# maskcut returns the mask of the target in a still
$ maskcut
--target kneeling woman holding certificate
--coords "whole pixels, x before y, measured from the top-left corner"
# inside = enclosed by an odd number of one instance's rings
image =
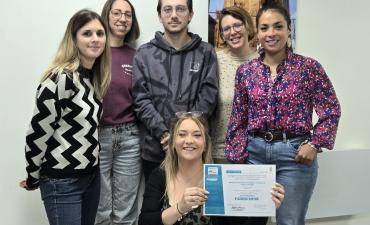
[[[139,219],[139,225],[205,224],[235,224],[237,218],[227,217],[214,217],[204,216],[202,212],[202,206],[207,200],[208,191],[203,189],[203,163],[212,163],[211,154],[211,143],[208,131],[208,126],[206,121],[200,112],[178,112],[170,131],[169,147],[164,161],[160,167],[153,171],[146,185],[141,213]],[[284,197],[284,189],[281,185],[277,184],[272,189],[272,199],[278,208]],[[252,224],[253,217],[251,220],[248,224]]]

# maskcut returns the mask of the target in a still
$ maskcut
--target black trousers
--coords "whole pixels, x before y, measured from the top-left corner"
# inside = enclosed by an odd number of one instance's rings
[[[142,159],[142,163],[143,171],[145,179],[145,182],[146,184],[148,180],[150,175],[154,169],[158,167],[162,163],[160,163],[149,161]]]
[[[213,217],[212,220],[213,225],[266,225],[268,220],[268,218],[266,217]]]

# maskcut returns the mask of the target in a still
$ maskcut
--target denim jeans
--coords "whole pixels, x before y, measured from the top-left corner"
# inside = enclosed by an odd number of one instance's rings
[[[60,178],[40,177],[40,187],[41,195],[46,211],[49,222],[50,225],[93,225],[95,218],[98,205],[100,189],[100,177],[97,169],[93,174],[77,178],[66,178],[58,179]]]
[[[249,155],[247,159],[247,163],[254,164],[276,164],[277,182],[283,185],[285,189],[285,196],[284,200],[276,213],[277,225],[305,225],[305,217],[310,199],[316,182],[318,170],[318,163],[316,158],[311,165],[300,164],[295,161],[295,157],[298,151],[298,148],[301,143],[308,138],[308,135],[282,141],[266,142],[263,138],[249,136],[249,141],[247,149]]]
[[[99,141],[101,145],[100,159],[101,189],[100,200],[97,214],[95,224],[99,225],[118,224],[132,225],[136,224],[138,216],[138,207],[139,189],[142,171],[140,149],[139,144],[138,127],[134,122],[120,125],[108,127],[103,127],[99,129]]]

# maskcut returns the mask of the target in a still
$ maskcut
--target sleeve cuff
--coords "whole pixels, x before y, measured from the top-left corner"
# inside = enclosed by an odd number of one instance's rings
[[[39,187],[39,180],[32,179],[28,178],[26,182],[28,188],[31,189],[35,189]]]

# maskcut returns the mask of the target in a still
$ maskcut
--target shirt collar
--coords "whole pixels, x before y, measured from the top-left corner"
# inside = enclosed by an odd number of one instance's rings
[[[294,56],[294,54],[291,48],[286,47],[286,58],[278,65],[286,64],[284,63],[289,63],[293,60]],[[258,58],[261,64],[262,62],[263,64],[264,55],[265,57],[265,52],[264,48],[262,48],[258,50],[258,54],[260,55]]]

